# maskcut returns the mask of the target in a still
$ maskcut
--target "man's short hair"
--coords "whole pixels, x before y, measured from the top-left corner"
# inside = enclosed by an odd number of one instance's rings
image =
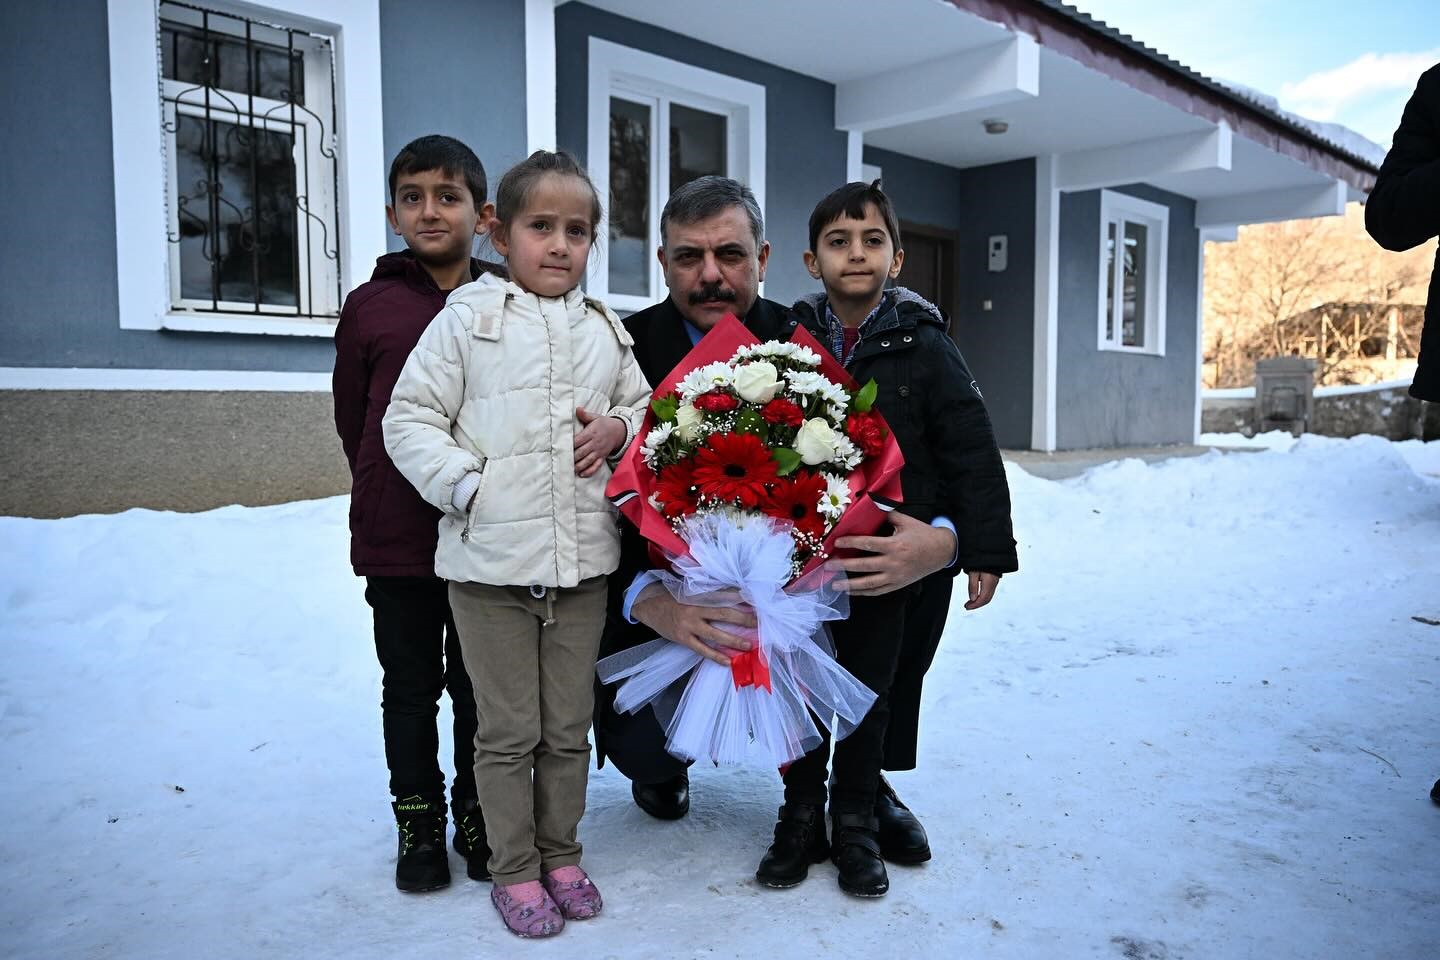
[[[391,206],[395,203],[395,193],[400,177],[432,170],[441,170],[445,175],[462,179],[471,193],[474,205],[477,211],[486,203],[488,187],[486,174],[481,162],[473,151],[460,141],[446,135],[427,135],[414,140],[401,149],[392,162],[388,179]]]
[[[709,175],[691,181],[673,192],[663,208],[660,224],[662,247],[668,246],[667,226],[671,223],[686,225],[697,223],[737,206],[743,209],[749,221],[757,249],[764,243],[764,227],[763,216],[754,193],[745,185],[731,178]]]
[[[892,203],[881,187],[881,180],[877,179],[868,184],[861,182],[850,182],[830,193],[817,204],[809,219],[809,251],[816,252],[819,236],[823,229],[843,216],[855,219],[864,219],[866,206],[873,204],[883,220],[895,251],[903,249],[898,220]]]

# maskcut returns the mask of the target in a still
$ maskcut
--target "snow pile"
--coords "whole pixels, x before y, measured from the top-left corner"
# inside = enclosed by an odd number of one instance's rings
[[[1198,440],[1199,445],[1225,449],[1264,449],[1289,452],[1300,441],[1287,431],[1277,430],[1248,436],[1238,433],[1203,433]],[[1424,442],[1412,439],[1390,443],[1391,449],[1417,473],[1427,476],[1440,477],[1440,441]],[[1309,451],[1353,443],[1374,443],[1375,437],[1361,437],[1349,440],[1307,434],[1302,438]]]
[[[378,680],[361,586],[347,568],[344,499],[186,515],[142,511],[50,521],[1,518],[0,795],[8,812],[0,839],[0,955],[31,958],[364,958],[507,955],[532,948],[556,956],[797,958],[906,955],[1028,957],[1429,957],[1440,937],[1434,869],[1440,858],[1440,814],[1425,797],[1440,768],[1435,706],[1440,677],[1440,628],[1411,618],[1440,619],[1440,480],[1440,445],[1305,437],[1280,449],[1144,463],[1120,460],[1058,484],[1010,468],[1022,565],[986,610],[955,613],[927,685],[920,770],[891,778],[929,828],[936,859],[922,868],[892,868],[890,896],[862,902],[841,895],[827,864],[795,891],[764,891],[751,880],[781,795],[770,771],[696,767],[691,817],[674,824],[650,820],[630,803],[628,784],[608,768],[593,777],[582,838],[607,911],[545,946],[519,944],[500,928],[482,885],[468,881],[455,857],[456,884],[439,894],[405,897],[392,888],[394,844],[379,731]]]

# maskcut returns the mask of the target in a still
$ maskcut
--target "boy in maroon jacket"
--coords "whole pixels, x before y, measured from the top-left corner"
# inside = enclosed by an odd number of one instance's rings
[[[390,167],[387,220],[409,249],[379,257],[372,278],[347,296],[335,334],[336,358],[333,380],[335,422],[353,477],[350,514],[351,560],[356,574],[367,577],[365,596],[373,611],[376,650],[382,670],[382,720],[390,789],[400,837],[395,879],[398,889],[414,893],[449,885],[444,777],[438,762],[437,713],[441,693],[448,690],[452,702],[455,776],[451,789],[456,851],[467,858],[468,876],[487,880],[489,854],[474,781],[473,743],[477,722],[475,702],[448,605],[446,584],[433,573],[440,512],[425,502],[397,470],[384,449],[381,421],[402,368],[429,321],[442,310],[449,291],[499,266],[471,259],[472,244],[494,215],[483,167],[471,149],[450,137],[434,135],[418,138],[400,151]]]

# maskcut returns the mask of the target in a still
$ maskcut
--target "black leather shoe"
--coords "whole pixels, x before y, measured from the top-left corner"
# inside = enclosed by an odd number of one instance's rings
[[[888,862],[905,865],[916,865],[930,860],[932,855],[927,836],[922,824],[898,797],[886,780],[882,776],[879,783],[874,811],[878,824],[878,838],[882,856]]]
[[[406,892],[422,892],[440,889],[449,885],[451,881],[445,838],[446,828],[446,813],[443,801],[427,801],[417,795],[392,802],[399,834],[395,881],[397,889]]]
[[[793,803],[780,807],[773,840],[756,870],[756,879],[763,886],[774,888],[793,887],[806,879],[810,865],[824,860],[829,850],[822,809],[817,804]]]
[[[1440,780],[1437,780],[1430,793],[1430,797],[1435,804],[1440,805]]]
[[[831,857],[838,870],[838,883],[843,892],[860,897],[881,897],[888,891],[889,882],[877,835],[877,823],[875,817],[862,814],[840,813],[833,817]]]
[[[454,812],[455,830],[453,844],[455,851],[467,860],[467,876],[472,880],[483,881],[492,879],[488,867],[488,859],[491,853],[481,811],[477,801],[471,798],[458,805]]]
[[[664,820],[677,820],[686,816],[689,810],[690,802],[688,787],[688,772],[684,771],[674,777],[655,783],[645,784],[632,782],[632,796],[636,804],[650,816]]]

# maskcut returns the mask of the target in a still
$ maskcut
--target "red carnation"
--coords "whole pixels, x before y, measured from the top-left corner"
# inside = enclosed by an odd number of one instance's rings
[[[765,514],[793,522],[797,531],[807,534],[818,540],[824,537],[825,525],[824,517],[818,512],[818,504],[826,489],[825,479],[817,474],[801,470],[793,479],[783,480],[772,488],[762,508]]]
[[[742,508],[755,509],[764,496],[767,484],[778,480],[777,466],[765,444],[753,434],[736,433],[710,435],[706,446],[695,453],[693,479],[703,495],[724,501],[736,501]]]
[[[712,391],[699,395],[694,399],[693,404],[697,409],[707,413],[727,413],[737,408],[741,402],[735,396],[725,393]]]
[[[879,415],[874,410],[863,413],[852,412],[846,418],[845,432],[866,457],[877,457],[883,451],[888,433]]]
[[[764,405],[760,412],[763,419],[771,425],[781,425],[799,427],[804,421],[804,411],[800,406],[790,399],[783,397],[777,397]]]
[[[669,520],[694,513],[698,506],[699,491],[695,484],[689,462],[672,464],[660,471],[655,494],[661,503],[663,513]]]

